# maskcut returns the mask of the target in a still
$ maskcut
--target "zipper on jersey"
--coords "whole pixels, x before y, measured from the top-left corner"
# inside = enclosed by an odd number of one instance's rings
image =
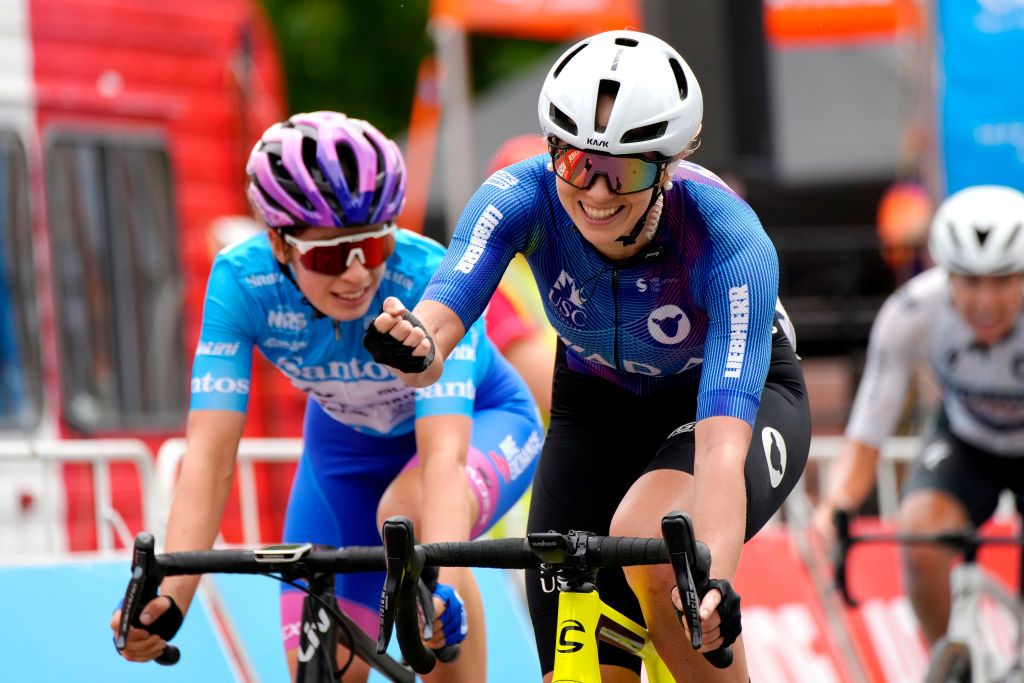
[[[340,329],[340,323],[338,320],[332,319],[332,322],[334,330],[334,336],[336,341],[341,341],[342,339]]]
[[[619,316],[618,287],[618,277],[619,271],[618,267],[613,266],[611,279],[612,287],[614,316],[613,321],[614,338],[613,353],[613,363],[616,370],[619,370]]]

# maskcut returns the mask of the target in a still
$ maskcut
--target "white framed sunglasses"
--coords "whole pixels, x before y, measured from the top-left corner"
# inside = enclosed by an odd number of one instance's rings
[[[392,223],[387,223],[377,230],[353,235],[342,235],[338,237],[324,240],[301,240],[292,235],[283,234],[284,241],[299,251],[299,260],[306,269],[323,275],[340,275],[352,265],[354,259],[358,259],[362,265],[368,269],[376,268],[385,262],[394,251],[396,226]]]

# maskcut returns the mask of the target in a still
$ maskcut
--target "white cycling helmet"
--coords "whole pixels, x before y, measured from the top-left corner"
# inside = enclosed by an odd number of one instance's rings
[[[654,152],[668,159],[684,150],[701,128],[703,104],[700,88],[692,71],[676,50],[659,38],[640,32],[621,30],[601,33],[580,41],[561,56],[549,72],[540,93],[538,111],[541,126],[545,134],[554,135],[574,147],[621,155]],[[595,122],[599,92],[608,92],[615,97],[607,127],[599,129]]]
[[[1010,187],[991,185],[981,185],[960,190],[947,198],[939,207],[932,221],[929,238],[929,250],[934,260],[950,272],[968,275],[1000,275],[1024,271],[1024,193]]]

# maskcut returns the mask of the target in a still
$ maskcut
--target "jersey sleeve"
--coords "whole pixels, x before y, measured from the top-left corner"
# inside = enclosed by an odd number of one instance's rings
[[[475,192],[461,215],[445,257],[429,283],[423,298],[440,302],[455,312],[467,330],[481,316],[509,263],[516,253],[525,251],[531,228],[535,223],[539,190],[530,166],[541,162],[532,160],[498,171]]]
[[[772,329],[778,286],[778,263],[776,251],[753,211],[745,202],[726,192],[711,190],[697,202],[709,231],[711,246],[709,274],[703,293],[703,302],[709,320],[698,399],[697,420],[713,416],[732,416],[753,424],[758,410],[772,351]]]
[[[229,262],[219,256],[215,261],[208,283],[200,339],[196,349],[191,380],[191,397],[190,410],[216,409],[245,412],[250,391],[252,352],[255,341],[254,329],[247,313],[249,305]]]
[[[487,355],[491,348],[485,341],[485,331],[484,322],[481,317],[469,330],[465,336],[453,350],[445,361],[443,373],[437,382],[427,387],[416,390],[415,413],[417,418],[436,415],[473,415],[477,388],[477,378],[483,376],[490,359]]]
[[[871,330],[865,366],[845,433],[847,437],[869,446],[878,447],[891,434],[900,415],[912,373],[924,340],[928,339],[926,326],[929,317],[925,307],[911,292],[913,280],[887,299],[877,315]]]

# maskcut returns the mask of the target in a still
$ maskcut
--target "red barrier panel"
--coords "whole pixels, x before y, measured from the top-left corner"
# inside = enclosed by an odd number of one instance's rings
[[[899,545],[891,544],[864,544],[853,547],[848,560],[849,592],[859,603],[856,608],[846,608],[843,615],[845,626],[853,641],[869,680],[888,683],[923,680],[928,663],[929,651],[905,593]],[[979,558],[982,567],[1009,587],[1014,588],[1017,582],[1017,550],[1006,547],[991,546],[980,551]],[[1012,626],[996,605],[983,605],[984,620],[987,632],[999,651],[1007,658],[1012,653]],[[854,523],[853,534],[895,532],[894,527],[875,518],[861,518]],[[983,533],[1002,536],[1015,533],[1011,526],[990,524],[982,528]]]
[[[736,582],[742,601],[744,639],[751,676],[761,683],[822,683],[859,681],[843,658],[839,644],[830,630],[820,598],[811,576],[793,544],[788,531],[781,527],[765,529],[745,545]]]

